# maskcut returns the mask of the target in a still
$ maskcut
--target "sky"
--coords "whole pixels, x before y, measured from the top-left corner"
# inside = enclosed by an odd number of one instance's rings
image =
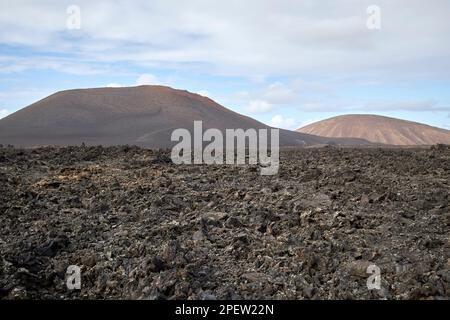
[[[63,0],[0,0],[0,119],[57,91],[76,88],[132,86],[146,84],[160,84],[205,95],[228,108],[274,126],[289,129],[295,129],[307,124],[341,114],[368,113],[396,117],[450,129],[450,1],[446,0],[270,0],[223,1],[199,0],[111,0],[107,1]]]

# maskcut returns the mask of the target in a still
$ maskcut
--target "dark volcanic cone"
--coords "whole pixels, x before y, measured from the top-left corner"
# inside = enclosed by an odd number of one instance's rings
[[[153,148],[165,148],[175,145],[170,140],[171,132],[178,128],[192,129],[194,120],[202,120],[204,129],[217,128],[222,130],[240,128],[244,129],[253,128],[257,129],[269,127],[260,122],[227,109],[208,98],[185,91],[162,86],[141,86],[137,87],[82,89],[59,92],[35,103],[5,118],[0,121],[0,143],[21,146],[50,145],[79,145],[84,142],[89,145],[108,145],[127,144]],[[356,139],[331,139],[285,130],[280,130],[280,146],[296,146],[331,143],[336,144],[367,144],[367,141]]]

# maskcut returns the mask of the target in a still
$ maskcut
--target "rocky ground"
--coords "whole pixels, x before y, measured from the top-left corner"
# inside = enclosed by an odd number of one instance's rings
[[[279,176],[261,176],[256,166],[173,165],[167,153],[128,147],[81,147],[28,149],[0,148],[0,298],[7,299],[96,299],[100,298],[167,299],[449,299],[450,292],[450,147],[439,146],[428,149],[345,149],[329,147],[282,152]],[[81,266],[82,290],[67,290],[66,271],[69,265]],[[381,290],[367,290],[367,267],[373,263],[381,270]]]

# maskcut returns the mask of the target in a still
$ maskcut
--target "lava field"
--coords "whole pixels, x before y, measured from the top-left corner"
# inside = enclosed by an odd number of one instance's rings
[[[126,146],[108,147],[79,147],[20,149],[0,147],[0,299],[450,299],[450,148],[439,144],[430,148],[342,148],[334,146],[281,151],[279,175],[261,176],[256,165],[175,165],[170,161],[170,151],[155,151]],[[67,268],[72,265],[81,267],[81,290],[70,290],[67,286]],[[379,268],[380,287],[369,289],[367,283],[371,274],[366,271],[371,264]]]

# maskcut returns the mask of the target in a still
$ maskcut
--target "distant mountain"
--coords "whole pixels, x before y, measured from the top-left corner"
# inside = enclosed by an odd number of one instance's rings
[[[252,128],[259,129],[269,127],[253,119],[234,112],[218,104],[209,98],[185,91],[162,86],[139,86],[137,87],[81,89],[58,92],[10,115],[0,120],[0,143],[21,146],[52,145],[79,145],[84,142],[89,145],[105,145],[128,144],[154,148],[165,148],[175,145],[170,140],[171,132],[178,128],[185,128],[192,131],[194,120],[203,120],[203,129],[216,128],[221,130],[239,128],[245,129]],[[320,144],[367,144],[367,141],[356,139],[332,139],[280,129],[280,146],[296,146]]]
[[[299,132],[333,138],[361,138],[376,143],[380,143],[394,145],[430,145],[439,143],[450,144],[450,131],[443,129],[415,122],[375,115],[343,115],[321,121],[308,125],[297,130]]]

